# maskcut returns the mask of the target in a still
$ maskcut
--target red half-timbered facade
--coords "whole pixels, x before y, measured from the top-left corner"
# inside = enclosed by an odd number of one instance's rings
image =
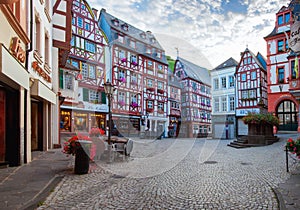
[[[177,78],[180,82],[182,87],[181,94],[181,125],[179,133],[179,136],[184,137],[207,137],[211,132],[211,85],[210,76],[208,70],[192,63],[182,58],[178,57],[175,63],[174,73]]]
[[[70,42],[70,50],[68,56],[66,65],[60,68],[60,91],[65,99],[61,107],[60,115],[61,125],[60,123],[61,132],[65,133],[72,132],[88,132],[91,128],[96,127],[106,129],[106,115],[107,111],[106,98],[103,86],[105,74],[105,58],[104,56],[106,43],[101,31],[98,26],[97,15],[97,10],[91,8],[85,0],[73,0],[71,8],[72,16],[70,21],[71,25],[72,36]]]
[[[299,69],[296,61],[297,59],[299,64],[299,52],[297,53],[293,52],[289,47],[288,37],[290,37],[290,30],[294,22],[294,15],[299,13],[294,6],[297,2],[293,0],[288,7],[284,6],[276,13],[276,19],[274,29],[268,36],[264,37],[267,48],[267,60],[268,82],[268,111],[274,113],[279,119],[279,126],[275,128],[275,132],[280,131],[296,131],[300,132],[300,123],[298,114],[299,112],[300,90]]]
[[[111,75],[107,75],[107,78],[111,78],[112,82],[117,88],[115,92],[114,101],[112,108],[114,127],[113,134],[128,136],[155,137],[165,135],[167,128],[167,69],[168,65],[162,48],[150,31],[145,32],[107,13],[105,9],[102,9],[100,14],[99,25],[106,35],[111,51],[112,68]]]
[[[241,59],[236,69],[235,75],[237,84],[236,85],[236,95],[237,105],[236,109],[237,125],[237,135],[248,135],[248,129],[247,125],[243,123],[242,118],[247,115],[248,112],[252,112],[259,113],[264,110],[267,111],[268,102],[267,97],[267,79],[266,62],[262,55],[259,52],[256,57],[248,48],[241,54]]]

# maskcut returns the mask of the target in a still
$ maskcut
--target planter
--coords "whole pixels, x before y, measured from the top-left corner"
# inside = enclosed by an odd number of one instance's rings
[[[76,141],[80,143],[80,144],[81,145],[76,148],[75,158],[75,162],[74,173],[77,174],[87,174],[89,170],[90,152],[91,147],[92,143],[91,141],[80,140]]]

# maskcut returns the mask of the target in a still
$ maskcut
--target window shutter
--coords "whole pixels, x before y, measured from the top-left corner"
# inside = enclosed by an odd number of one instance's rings
[[[101,92],[101,102],[102,104],[106,104],[106,96],[105,92]]]
[[[60,69],[59,72],[59,87],[62,89],[64,89],[64,85],[63,76],[63,70]]]
[[[89,90],[85,88],[83,88],[83,101],[89,101]]]

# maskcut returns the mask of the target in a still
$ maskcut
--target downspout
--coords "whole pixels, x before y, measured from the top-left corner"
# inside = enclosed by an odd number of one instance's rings
[[[28,97],[27,95],[30,94],[30,89],[29,91],[25,91],[24,100],[25,107],[24,112],[24,163],[26,163],[28,162],[27,157],[27,146],[28,140],[27,133],[28,123],[27,125],[28,120],[27,119],[28,115],[27,111],[28,105],[27,106],[28,100],[27,101]],[[29,64],[29,54],[32,50],[33,31],[33,0],[30,0],[30,6],[29,4],[30,14],[29,32],[30,44],[29,42],[29,47],[26,51],[26,59],[25,64],[25,68],[29,73],[29,68],[28,70]]]

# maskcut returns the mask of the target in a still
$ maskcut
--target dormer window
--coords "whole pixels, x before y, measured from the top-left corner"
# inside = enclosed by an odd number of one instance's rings
[[[128,31],[128,24],[124,23],[122,26],[123,30]]]
[[[157,58],[161,58],[161,52],[157,52],[157,56],[156,54]]]
[[[146,51],[147,54],[151,54],[151,49],[149,48],[147,48]]]
[[[132,40],[130,40],[130,46],[131,48],[135,48],[136,47],[136,43]]]
[[[281,14],[277,16],[277,24],[279,25],[288,24],[290,20],[290,13],[284,13],[286,14]]]
[[[153,44],[154,42],[155,44],[156,40],[155,38],[151,38],[150,40]]]
[[[145,39],[146,38],[146,34],[144,32],[140,34],[141,38]]]
[[[112,21],[115,26],[119,26],[119,20],[116,18],[112,20]]]

